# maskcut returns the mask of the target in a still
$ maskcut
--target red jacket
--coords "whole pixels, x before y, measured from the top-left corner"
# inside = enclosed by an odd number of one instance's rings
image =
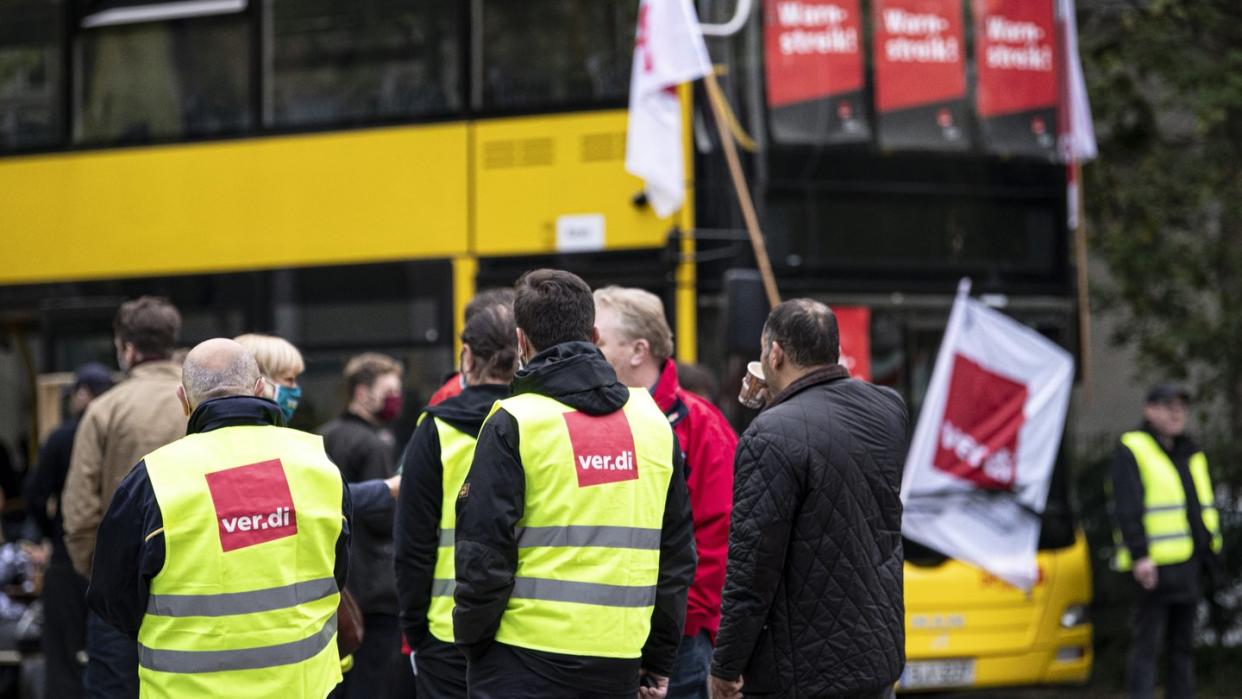
[[[655,401],[668,417],[684,453],[698,559],[696,574],[689,592],[684,635],[691,638],[706,630],[714,641],[721,620],[721,596],[724,582],[734,478],[733,465],[738,438],[722,413],[707,400],[679,386],[675,362],[670,359],[666,363],[653,392]]]
[[[427,405],[434,406],[450,398],[461,394],[463,388],[460,373],[453,373],[445,382],[432,396]]]

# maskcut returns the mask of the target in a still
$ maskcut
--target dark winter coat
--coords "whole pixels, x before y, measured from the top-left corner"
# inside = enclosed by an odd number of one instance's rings
[[[895,391],[848,378],[843,368],[834,366],[803,377],[777,396],[742,435],[735,464],[735,490],[722,621],[711,673],[729,681],[743,675],[745,694],[786,697],[828,697],[880,690],[896,681],[904,665],[904,616],[902,566],[900,482],[909,438],[907,409]]]
[[[359,511],[355,517],[351,548],[352,564],[347,587],[364,614],[381,614],[396,615],[398,610],[393,562],[393,525],[395,508],[388,507],[370,512]],[[347,483],[354,484],[392,477],[395,472],[392,446],[381,438],[380,429],[348,412],[322,426],[318,432],[323,435],[326,453],[338,467]]]

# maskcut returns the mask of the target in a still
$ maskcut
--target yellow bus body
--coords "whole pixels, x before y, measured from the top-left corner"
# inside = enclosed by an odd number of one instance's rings
[[[557,221],[561,216],[592,215],[604,219],[603,250],[664,247],[673,222],[633,203],[643,183],[623,170],[626,112],[613,110],[209,142],[0,158],[0,229],[5,245],[5,264],[0,266],[0,285],[422,259],[557,253]]]
[[[1088,681],[1092,663],[1092,628],[1084,615],[1091,600],[1091,575],[1086,543],[1081,531],[1071,547],[1038,552],[1040,580],[1029,595],[977,568],[952,559],[937,566],[905,565],[907,664],[964,661],[973,665],[972,682],[964,686],[976,688],[1056,684],[1079,684]],[[1082,623],[1065,626],[1065,615],[1080,610]],[[901,687],[904,692],[914,689],[943,690],[950,686]]]

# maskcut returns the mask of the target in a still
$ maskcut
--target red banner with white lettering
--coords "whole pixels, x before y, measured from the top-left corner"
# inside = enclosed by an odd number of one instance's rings
[[[974,0],[973,6],[978,83],[976,101],[985,145],[990,151],[1006,155],[1056,157],[1057,115],[1059,100],[1059,57],[1053,0]]]
[[[840,356],[839,363],[849,371],[852,378],[871,381],[870,308],[864,307],[834,306],[832,310],[838,321],[840,344]]]
[[[864,73],[862,26],[860,0],[764,0],[766,88],[772,134],[777,142],[806,144],[852,142],[868,139],[870,132],[863,103]]]
[[[959,151],[970,147],[969,131],[966,126],[968,109],[965,63],[966,57],[962,0],[873,0],[875,95],[880,143],[884,148]]]

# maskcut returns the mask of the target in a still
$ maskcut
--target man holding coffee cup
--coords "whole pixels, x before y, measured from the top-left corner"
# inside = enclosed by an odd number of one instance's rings
[[[826,305],[806,298],[783,302],[771,311],[762,334],[760,372],[749,371],[740,400],[755,401],[767,396],[767,405],[741,437],[735,462],[735,486],[722,619],[711,670],[713,697],[728,699],[747,693],[807,696],[888,696],[904,665],[900,480],[909,437],[908,412],[897,392],[852,379],[839,363],[839,333],[835,317]]]

